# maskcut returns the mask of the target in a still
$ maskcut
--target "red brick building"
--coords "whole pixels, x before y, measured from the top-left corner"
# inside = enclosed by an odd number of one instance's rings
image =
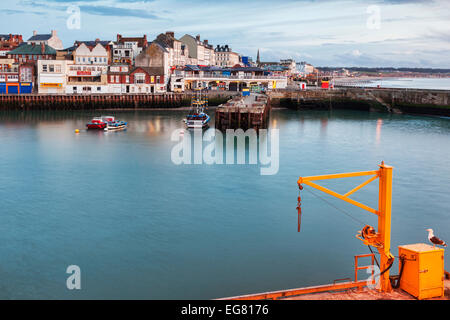
[[[16,35],[10,34],[6,35],[4,34],[0,34],[0,57],[4,57],[7,56],[7,52],[8,52],[16,48],[23,42],[22,35]]]
[[[108,84],[110,93],[142,94],[161,93],[165,92],[164,76],[160,68],[138,67],[130,70],[127,64],[122,64],[110,66],[108,73]]]
[[[130,83],[132,84],[132,88],[135,92],[133,93],[160,93],[166,91],[164,79],[164,72],[162,68],[154,67],[135,67],[130,73]]]

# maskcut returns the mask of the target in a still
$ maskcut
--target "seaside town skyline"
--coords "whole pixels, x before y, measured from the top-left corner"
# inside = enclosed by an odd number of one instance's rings
[[[145,33],[150,40],[165,30],[172,30],[179,39],[185,34],[200,34],[212,44],[227,44],[242,55],[256,58],[256,51],[260,51],[262,60],[269,61],[291,58],[297,61],[307,61],[316,66],[403,67],[430,68],[450,68],[446,53],[449,48],[448,36],[450,32],[447,21],[450,10],[443,10],[450,5],[442,0],[431,1],[397,0],[368,2],[355,0],[341,1],[285,1],[275,4],[266,1],[258,2],[250,1],[243,5],[236,1],[228,2],[228,5],[201,1],[187,3],[175,0],[163,1],[114,1],[110,0],[94,1],[68,1],[62,0],[40,1],[20,0],[0,4],[0,28],[3,34],[11,33],[22,34],[25,40],[32,36],[32,29],[42,33],[49,29],[56,30],[65,47],[71,46],[75,41],[102,40],[114,41],[117,33],[127,36],[141,36]],[[68,20],[77,10],[80,14],[79,25],[72,28],[68,28]]]

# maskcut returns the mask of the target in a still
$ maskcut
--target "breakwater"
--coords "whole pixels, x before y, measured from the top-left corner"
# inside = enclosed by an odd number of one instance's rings
[[[359,88],[341,88],[330,90],[323,90],[319,89],[302,91],[294,90],[275,90],[268,93],[272,107],[285,107],[293,109],[304,109],[308,108],[319,109],[327,108],[365,110],[370,111],[382,111],[396,113],[406,113],[450,116],[450,90],[399,89]],[[0,95],[0,110],[76,110],[138,108],[176,108],[190,105],[192,93],[167,93],[162,94],[82,95]],[[208,92],[209,105],[217,106],[225,103],[234,96],[239,95],[239,92]]]
[[[176,108],[190,105],[192,94],[188,93],[179,94],[175,93],[169,93],[165,94],[124,94],[113,95],[109,94],[89,95],[0,95],[0,110],[84,110],[99,109],[148,108]],[[234,93],[209,93],[209,104],[212,106],[217,106],[229,100]]]
[[[401,89],[355,88],[343,88],[345,89],[323,90],[289,91],[284,91],[270,92],[271,102],[273,107],[284,107],[295,109],[320,108],[351,109],[373,111],[383,111],[395,113],[409,113],[450,116],[450,90]]]

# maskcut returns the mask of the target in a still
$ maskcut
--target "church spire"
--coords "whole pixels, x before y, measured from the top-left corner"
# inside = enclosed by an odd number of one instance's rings
[[[257,58],[256,62],[259,67],[260,64],[260,52],[258,48],[257,54]]]

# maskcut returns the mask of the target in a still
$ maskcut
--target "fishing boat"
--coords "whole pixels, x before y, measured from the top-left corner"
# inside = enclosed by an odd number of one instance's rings
[[[205,92],[201,89],[197,89],[195,95],[192,99],[191,103],[191,107],[189,113],[184,121],[188,129],[202,129],[207,127],[210,120],[210,116],[206,112],[208,105],[208,100]]]
[[[189,114],[186,118],[185,122],[188,128],[193,129],[204,128],[208,126],[208,121],[209,123],[210,119],[209,115],[203,112],[199,112],[201,113],[195,113]]]
[[[114,120],[116,121],[111,121],[107,123],[107,125],[104,129],[104,131],[116,131],[125,130],[127,127],[127,122],[122,121],[118,120]]]
[[[111,116],[103,116],[99,117],[95,117],[86,125],[88,130],[104,130],[107,126],[109,121],[110,122],[114,122],[115,120],[115,118]]]

